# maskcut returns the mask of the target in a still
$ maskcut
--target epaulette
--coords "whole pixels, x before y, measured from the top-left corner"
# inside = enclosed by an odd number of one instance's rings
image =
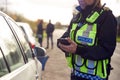
[[[111,9],[107,7],[102,8],[106,11],[109,11]]]

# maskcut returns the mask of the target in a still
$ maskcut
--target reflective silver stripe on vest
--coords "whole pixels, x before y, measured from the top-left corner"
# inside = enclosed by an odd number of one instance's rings
[[[88,61],[88,65],[87,66],[88,68],[92,68],[93,69],[88,69],[88,72],[89,74],[93,74],[94,72],[95,65],[95,61],[89,60]]]
[[[78,55],[76,60],[77,62],[75,63],[79,66],[81,66],[83,64],[82,61],[82,60],[81,56]]]
[[[90,30],[91,32],[93,27],[92,25],[88,25],[87,29],[85,30],[87,31],[84,31],[82,36],[87,37],[89,37]],[[87,45],[87,43],[85,42],[81,42],[82,44]]]
[[[77,55],[76,58],[76,62],[75,69],[79,71],[80,70],[80,66],[84,65],[83,64],[81,56]]]

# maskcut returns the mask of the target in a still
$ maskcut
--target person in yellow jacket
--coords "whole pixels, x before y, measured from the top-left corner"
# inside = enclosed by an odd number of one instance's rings
[[[78,14],[76,14],[71,21],[71,22],[67,30],[58,40],[57,45],[61,50],[65,52],[66,57],[68,64],[68,66],[72,69],[71,76],[71,80],[108,80],[108,77],[110,73],[111,67],[110,63],[111,61],[111,56],[113,55],[116,45],[116,36],[117,26],[117,22],[114,15],[113,15],[111,10],[109,8],[103,7],[106,5],[101,5],[101,1],[99,0],[78,0],[78,1],[80,5],[76,7],[76,10],[78,10]]]

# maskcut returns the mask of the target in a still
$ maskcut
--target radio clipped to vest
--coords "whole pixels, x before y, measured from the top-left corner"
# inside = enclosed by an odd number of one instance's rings
[[[86,19],[86,21],[90,23],[94,23],[98,18],[103,11],[103,7],[107,4],[105,2],[104,5],[97,11],[93,11]]]

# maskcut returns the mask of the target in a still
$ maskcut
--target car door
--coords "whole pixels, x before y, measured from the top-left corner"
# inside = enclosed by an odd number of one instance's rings
[[[27,63],[29,65],[29,68],[33,69],[33,72],[32,71],[30,75],[34,76],[34,78],[35,78],[39,80],[41,79],[42,67],[41,63],[36,59],[36,57],[33,59],[32,55],[34,55],[34,53],[32,51],[31,47],[29,46],[29,44],[26,39],[25,36],[21,36],[21,35],[24,35],[23,31],[21,30],[21,28],[19,27],[14,23],[14,21],[9,18],[8,20],[9,20],[10,24],[11,24],[15,31],[19,39],[23,49],[23,51],[25,53],[28,62]],[[30,72],[30,71],[27,71]],[[19,32],[19,33],[18,32]],[[34,74],[33,74],[34,73]]]
[[[8,23],[8,24],[7,24],[2,15],[0,20],[0,24],[2,20],[3,21],[0,27],[2,28],[0,32],[4,32],[2,34],[0,33],[3,38],[2,40],[1,38],[1,46],[2,44],[1,48],[3,49],[1,49],[5,57],[7,68],[9,73],[7,74],[6,74],[0,78],[2,80],[36,80],[37,77],[38,79],[38,75],[36,78],[37,69],[38,67],[36,66],[35,59],[33,59],[32,54],[31,48],[30,47],[28,43],[25,39],[23,34],[21,30],[20,30],[12,19],[8,17],[6,17],[6,19]],[[8,26],[9,23],[9,26],[12,26],[10,27],[8,27]],[[40,65],[39,63],[39,67],[41,67]],[[4,22],[4,26],[3,24]],[[11,31],[12,29],[12,33]],[[40,68],[39,69],[40,71]]]
[[[0,15],[0,45],[1,53],[2,53],[1,57],[3,57],[2,60],[4,60],[5,64],[3,65],[8,67],[6,67],[6,71],[8,71],[8,73],[5,73],[3,76],[2,74],[0,79],[3,80],[11,80],[11,78],[15,75],[11,75],[12,73],[13,72],[18,69],[24,65],[25,65],[25,61],[21,52],[21,50],[12,32],[3,16]],[[3,67],[0,68],[3,69]],[[3,64],[3,61],[2,62]]]

